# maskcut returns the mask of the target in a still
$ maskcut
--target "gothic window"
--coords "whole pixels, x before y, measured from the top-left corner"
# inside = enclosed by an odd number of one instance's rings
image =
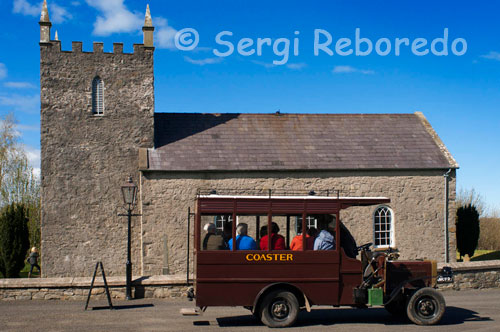
[[[374,215],[374,239],[375,247],[394,247],[394,227],[393,212],[389,207],[385,206],[380,206],[375,210]]]
[[[92,111],[94,115],[103,115],[104,107],[104,89],[103,82],[100,77],[96,76],[93,81],[92,84]]]

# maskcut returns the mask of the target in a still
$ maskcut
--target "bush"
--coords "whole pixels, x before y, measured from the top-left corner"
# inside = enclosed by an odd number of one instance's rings
[[[500,250],[500,218],[481,218],[480,223],[480,236],[478,245],[478,249],[485,250]]]
[[[473,205],[469,204],[466,206],[462,206],[457,209],[456,229],[457,243],[457,249],[462,257],[467,254],[471,257],[473,256],[474,252],[477,247],[479,238],[480,231],[479,218],[479,213]]]
[[[24,205],[13,203],[4,208],[0,214],[0,270],[5,277],[8,278],[18,277],[20,272],[23,268],[26,255],[29,248],[29,234]]]

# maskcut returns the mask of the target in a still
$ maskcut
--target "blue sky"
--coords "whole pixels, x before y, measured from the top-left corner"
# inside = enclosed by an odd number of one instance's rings
[[[475,188],[491,207],[500,208],[500,180],[494,169],[500,162],[500,27],[498,21],[500,3],[495,1],[196,1],[148,1],[100,0],[56,1],[48,0],[53,39],[56,29],[64,50],[71,50],[71,41],[83,41],[84,50],[92,51],[92,41],[103,41],[105,51],[112,51],[112,42],[124,42],[125,51],[132,51],[132,43],[142,43],[142,28],[146,3],[150,4],[155,29],[155,88],[157,112],[274,112],[278,109],[285,113],[400,113],[423,112],[460,165],[457,188]],[[41,1],[27,0],[0,1],[1,28],[0,33],[0,116],[13,111],[19,123],[18,129],[34,167],[39,167],[39,18]],[[274,43],[278,38],[299,39],[298,55],[294,55],[291,45],[289,60],[283,65],[276,65],[272,62],[281,59],[265,44],[260,55],[245,56],[236,51],[228,57],[215,56],[213,49],[223,52],[228,48],[216,43],[216,34],[230,30],[234,35],[222,37],[226,41],[236,45],[241,38],[271,38]],[[314,53],[314,29],[323,29],[331,34],[333,43],[330,47],[335,51],[335,42],[341,38],[349,38],[354,44],[357,27],[361,36],[375,42],[387,37],[393,50],[386,57],[373,52],[366,56]],[[402,46],[399,57],[394,52],[396,38],[408,38],[411,44],[416,38],[425,38],[429,44],[436,38],[442,38],[446,27],[449,35],[447,56],[437,56],[431,53],[423,56],[414,55],[409,47]],[[176,50],[173,35],[184,28],[195,28],[199,35],[199,46],[192,51]],[[468,45],[465,54],[458,56],[449,51],[455,38],[463,38]]]

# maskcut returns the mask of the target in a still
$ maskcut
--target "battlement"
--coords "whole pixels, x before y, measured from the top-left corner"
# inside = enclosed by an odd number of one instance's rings
[[[82,42],[76,41],[72,42],[72,51],[61,51],[61,43],[58,39],[57,32],[56,30],[55,40],[51,40],[51,30],[52,24],[50,21],[48,9],[46,0],[43,1],[42,10],[39,23],[40,27],[40,44],[41,50],[48,47],[53,50],[65,53],[79,53],[102,54],[133,54],[144,53],[144,51],[154,51],[153,37],[154,29],[150,12],[149,5],[147,5],[144,24],[142,28],[143,32],[143,44],[133,44],[133,53],[123,53],[123,43],[113,43],[113,53],[103,52],[103,42],[93,42],[93,52],[83,52]]]
[[[125,55],[144,54],[145,51],[149,51],[152,52],[156,48],[152,47],[144,46],[144,44],[133,44],[133,53],[123,53],[123,43],[113,43],[113,52],[104,52],[104,43],[100,42],[93,42],[93,51],[91,52],[83,51],[83,43],[79,41],[72,41],[72,50],[62,50],[60,40],[50,40],[50,42],[46,42],[40,43],[41,48],[49,48],[53,51],[64,53],[68,53],[99,54],[121,54]]]

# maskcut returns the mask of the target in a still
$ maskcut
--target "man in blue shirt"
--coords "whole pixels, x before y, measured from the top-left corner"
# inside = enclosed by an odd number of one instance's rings
[[[239,223],[236,230],[237,234],[238,234],[236,238],[236,249],[239,250],[255,250],[258,248],[254,239],[247,235],[248,229],[248,225],[245,223]],[[233,239],[230,239],[228,243],[230,251],[231,250],[233,249]]]
[[[330,222],[328,225],[326,230],[322,230],[316,238],[314,244],[314,250],[335,250],[336,246],[335,237],[335,222]]]

